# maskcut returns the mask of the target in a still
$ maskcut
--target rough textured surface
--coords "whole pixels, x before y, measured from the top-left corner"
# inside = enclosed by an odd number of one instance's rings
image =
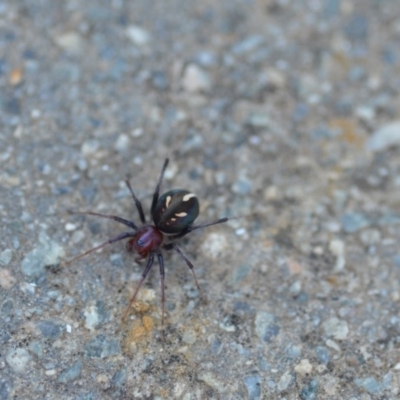
[[[0,399],[284,399],[398,399],[400,376],[400,128],[400,8],[397,0],[203,1],[50,1],[5,0],[0,3]],[[163,189],[186,188],[198,194],[201,204],[199,222],[227,215],[247,217],[191,234],[180,243],[196,269],[203,296],[199,294],[191,274],[177,254],[166,255],[167,283],[167,320],[164,340],[161,329],[158,267],[153,269],[126,324],[120,318],[143,270],[120,242],[62,269],[56,265],[124,230],[112,221],[68,215],[67,210],[89,210],[138,219],[124,181],[126,174],[147,212],[164,157],[172,157]]]

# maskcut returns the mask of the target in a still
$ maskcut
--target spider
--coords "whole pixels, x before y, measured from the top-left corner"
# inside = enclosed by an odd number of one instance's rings
[[[136,297],[141,287],[154,263],[155,256],[158,259],[161,281],[162,325],[164,327],[165,305],[165,274],[162,250],[175,250],[187,265],[192,272],[197,287],[200,293],[200,288],[192,262],[186,256],[181,249],[173,240],[181,238],[195,230],[229,221],[227,217],[217,219],[211,222],[193,225],[199,213],[199,201],[195,194],[189,191],[181,189],[173,189],[159,196],[159,194],[165,171],[170,160],[166,157],[153,196],[151,207],[151,216],[154,224],[147,223],[141,203],[136,196],[128,180],[125,181],[137,209],[142,226],[138,226],[135,222],[116,216],[87,211],[88,212],[71,211],[71,214],[88,215],[110,219],[126,226],[130,229],[85,252],[66,262],[66,266],[89,254],[110,244],[127,239],[126,248],[128,252],[137,253],[136,262],[147,259],[140,281],[135,290],[123,315],[122,320],[125,320]]]

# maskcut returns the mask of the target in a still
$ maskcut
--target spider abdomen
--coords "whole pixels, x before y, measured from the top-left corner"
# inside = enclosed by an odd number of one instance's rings
[[[153,210],[152,215],[155,226],[162,232],[166,234],[178,234],[183,231],[189,226],[193,224],[199,213],[199,202],[196,195],[189,191],[180,189],[173,189],[160,196]]]

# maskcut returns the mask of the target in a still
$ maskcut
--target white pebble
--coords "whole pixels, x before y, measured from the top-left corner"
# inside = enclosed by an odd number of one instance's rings
[[[295,366],[295,371],[301,375],[306,375],[311,373],[312,371],[312,366],[308,359],[302,359],[300,363]]]
[[[225,235],[218,233],[208,233],[201,247],[201,252],[207,256],[212,259],[216,259],[222,255],[225,252],[228,245],[228,242]]]
[[[345,267],[345,245],[343,241],[338,239],[332,239],[329,244],[329,248],[332,254],[336,256],[336,261],[335,270],[338,271],[342,271]]]
[[[76,225],[72,223],[66,223],[65,226],[65,230],[69,232],[72,231],[74,231],[76,229]]]
[[[130,25],[126,30],[126,34],[129,39],[136,45],[140,47],[142,47],[148,44],[150,40],[150,36],[148,32],[139,26],[135,25]]]
[[[114,149],[119,152],[122,152],[127,150],[129,146],[130,139],[128,135],[124,133],[123,133],[119,135],[114,145]]]
[[[326,335],[332,337],[337,340],[345,340],[347,337],[349,330],[347,322],[343,320],[341,320],[335,317],[331,317],[333,318],[330,318],[326,321],[322,325]]]
[[[192,93],[208,91],[212,85],[211,80],[207,72],[198,66],[194,64],[189,64],[186,68],[183,75],[182,80],[182,86],[185,91]]]
[[[31,357],[28,351],[24,349],[20,348],[16,348],[18,349],[13,349],[8,351],[6,355],[6,361],[10,367],[13,371],[20,374],[24,373],[29,364]]]

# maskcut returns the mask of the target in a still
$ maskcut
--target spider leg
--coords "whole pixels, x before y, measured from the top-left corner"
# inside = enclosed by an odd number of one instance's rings
[[[146,277],[152,266],[154,261],[154,254],[150,253],[147,264],[142,274],[142,277],[133,295],[130,300],[129,304],[126,309],[123,315],[122,319],[124,322],[126,318],[132,305],[133,304],[141,286],[146,278]]]
[[[141,222],[144,224],[145,222],[145,217],[141,203],[134,193],[131,186],[129,181],[126,178],[125,182],[131,194],[134,201],[140,217]]]
[[[104,247],[109,244],[111,244],[124,239],[135,236],[135,233],[129,232],[125,232],[113,238],[112,238],[105,242],[77,256],[72,259],[65,262],[65,265],[68,265],[81,258],[95,251]]]
[[[194,266],[190,260],[188,259],[180,248],[179,246],[174,243],[171,243],[164,245],[164,249],[168,250],[173,249],[177,250],[176,251],[185,262],[189,268],[192,272],[196,285],[200,294],[201,294],[201,291],[197,278],[194,268]]]
[[[138,229],[135,223],[117,216],[112,215],[108,215],[94,212],[85,212],[73,211],[69,211],[70,214],[81,215],[89,215],[96,216],[113,220],[120,223],[125,225],[135,230],[137,230]]]
[[[227,222],[230,219],[226,217],[225,217],[212,221],[213,222],[204,223],[197,225],[193,225],[188,227],[178,234],[172,237],[174,239],[180,238],[193,231],[199,229],[211,226],[218,224]]]
[[[157,184],[153,197],[151,208],[151,213],[153,216],[153,212],[158,199],[162,181],[164,176],[165,171],[169,162],[169,158],[166,158],[163,165]]]
[[[161,291],[162,311],[162,327],[164,327],[165,307],[165,277],[164,262],[163,257],[161,252],[157,252],[158,261],[159,265],[161,281]]]

